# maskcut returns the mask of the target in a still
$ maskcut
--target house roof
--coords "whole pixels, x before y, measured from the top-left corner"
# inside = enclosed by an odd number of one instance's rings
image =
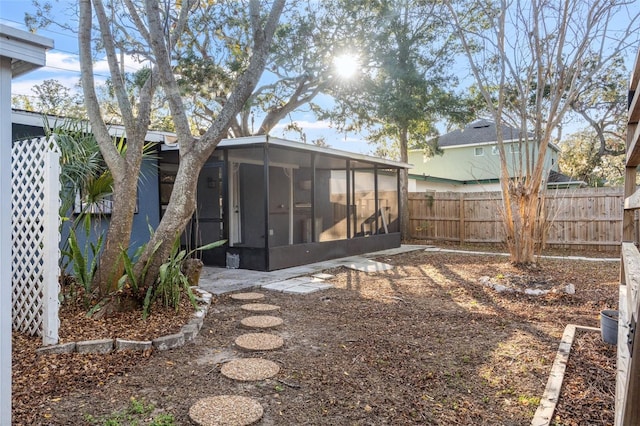
[[[548,186],[555,186],[572,185],[586,186],[586,182],[579,180],[554,170],[550,170],[547,181]]]
[[[375,164],[382,167],[403,168],[409,169],[414,166],[410,164],[352,152],[294,141],[262,135],[227,139],[222,139],[218,145],[218,148],[241,148],[266,144],[295,151],[313,152],[326,155],[330,157],[360,161],[371,164]],[[178,149],[178,144],[167,144],[166,140],[162,150],[167,150]]]
[[[50,126],[62,125],[67,121],[76,120],[72,118],[52,115],[17,109],[12,109],[12,123],[42,128],[46,119]],[[145,141],[161,143],[167,141],[171,141],[175,140],[175,134],[171,132],[161,131],[149,130],[145,138]],[[108,124],[109,134],[114,137],[118,137],[125,136],[125,131],[124,126],[120,125]],[[90,130],[90,125],[87,126]]]
[[[53,40],[21,30],[11,27],[5,24],[0,24],[0,56],[11,58],[11,67],[12,77],[17,77],[43,66],[46,64],[46,51],[53,48],[54,44]]]
[[[332,148],[322,147],[310,144],[266,136],[263,135],[220,140],[218,148],[240,148],[261,145],[266,143],[283,148],[297,151],[312,152],[326,155],[330,157],[360,161],[382,167],[402,168],[409,169],[414,166],[410,164],[386,159]],[[178,150],[176,133],[150,130],[145,137],[145,141],[161,143],[161,150]],[[12,123],[38,127],[42,127],[44,123],[42,114],[28,111],[12,109]],[[108,125],[109,133],[115,137],[126,136],[124,127],[120,125]],[[47,115],[47,119],[51,125],[62,123],[70,118]]]
[[[357,160],[371,163],[375,163],[382,166],[390,166],[396,168],[404,168],[409,169],[413,166],[410,164],[378,157],[341,150],[333,148],[325,147],[288,140],[279,138],[267,137],[267,143],[285,148],[296,149],[323,154],[336,157],[353,160]],[[245,141],[238,140],[246,138],[237,138],[235,139],[224,139],[219,146],[223,147],[236,145],[239,143],[245,143]],[[257,137],[247,137],[247,142]],[[258,136],[257,139],[265,139],[265,136]]]
[[[495,122],[487,119],[480,119],[466,125],[463,129],[454,130],[439,137],[438,142],[438,146],[443,147],[470,145],[497,142],[497,130]],[[519,140],[522,133],[519,129],[514,128],[507,125],[502,125],[502,133],[503,141]],[[533,134],[529,132],[528,135],[529,138],[533,137]]]

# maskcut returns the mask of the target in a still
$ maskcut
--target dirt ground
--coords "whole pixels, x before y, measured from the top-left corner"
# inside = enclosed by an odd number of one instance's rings
[[[215,301],[196,340],[179,349],[162,352],[106,355],[33,355],[38,342],[16,334],[14,338],[13,424],[89,425],[88,416],[98,418],[126,409],[132,397],[156,406],[152,414],[171,413],[178,425],[189,425],[188,408],[201,397],[225,394],[250,396],[259,399],[265,414],[259,425],[529,425],[542,395],[564,326],[569,323],[598,327],[598,311],[617,307],[619,265],[615,262],[544,260],[535,269],[521,270],[510,265],[505,257],[418,251],[379,260],[396,266],[388,272],[364,273],[342,268],[329,271],[335,288],[303,296],[264,291],[267,303],[279,305],[284,324],[274,331],[285,339],[284,348],[272,352],[246,353],[234,347],[234,339],[247,331],[239,327],[239,320],[249,315],[240,309],[240,304],[223,295]],[[581,335],[567,372],[573,378],[565,388],[555,421],[557,425],[612,425],[613,398],[611,384],[615,382],[615,348],[605,345],[595,333]],[[280,363],[281,371],[275,378],[253,383],[237,383],[219,374],[220,366],[229,359],[258,356]],[[481,276],[511,288],[561,289],[573,283],[576,294],[557,292],[535,297],[516,292],[499,293],[481,282]],[[92,333],[86,319],[75,316],[68,327],[84,329],[83,339]],[[123,330],[109,330],[101,323],[93,337],[112,337]],[[110,320],[124,329],[140,329],[138,320]],[[151,334],[162,328],[160,319],[149,330]],[[73,330],[66,330],[65,339],[73,340]]]

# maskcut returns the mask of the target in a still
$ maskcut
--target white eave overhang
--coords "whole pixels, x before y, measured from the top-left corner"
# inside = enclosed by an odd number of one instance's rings
[[[70,121],[76,121],[72,118],[49,115],[28,111],[18,110],[12,110],[12,123],[36,127],[42,127],[45,119],[52,126],[58,126]],[[159,143],[175,143],[176,137],[174,133],[170,132],[149,130],[145,137],[145,141]],[[109,134],[113,137],[126,137],[124,126],[120,125],[115,125],[107,124]],[[88,131],[91,127],[87,122]]]
[[[411,164],[386,159],[332,148],[322,147],[314,145],[267,136],[250,136],[245,137],[226,139],[222,139],[218,145],[219,148],[239,148],[266,143],[272,146],[318,153],[334,157],[338,157],[357,161],[361,161],[394,168],[400,168],[409,169],[414,166]],[[177,142],[174,144],[164,144],[162,150],[175,150],[179,148]]]
[[[21,30],[11,27],[5,24],[0,24],[0,56],[12,58],[11,64],[12,76],[14,78],[46,65],[46,51],[53,48],[54,44],[53,40]]]

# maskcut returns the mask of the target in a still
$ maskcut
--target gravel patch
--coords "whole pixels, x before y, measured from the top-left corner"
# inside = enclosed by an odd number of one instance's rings
[[[198,400],[189,410],[189,417],[197,424],[203,426],[239,426],[250,425],[256,422],[262,418],[264,411],[262,406],[257,400],[248,397],[228,395],[219,395]]]
[[[221,368],[221,374],[231,379],[241,381],[255,381],[262,380],[273,377],[279,372],[280,368],[278,364],[272,361],[258,358],[244,358],[242,359],[235,359],[224,364]]]
[[[261,293],[253,292],[248,292],[244,293],[236,293],[231,295],[230,298],[234,300],[241,301],[245,301],[260,300],[265,298],[265,295]]]
[[[272,312],[280,310],[280,307],[276,305],[269,304],[253,303],[249,303],[251,304],[246,304],[241,306],[241,309],[246,311],[255,312]]]
[[[248,333],[240,336],[234,341],[236,345],[243,349],[253,351],[265,351],[278,349],[283,346],[284,342],[283,337],[266,333]]]
[[[282,318],[266,315],[255,315],[257,316],[252,316],[242,319],[240,322],[243,327],[250,328],[257,328],[261,329],[274,328],[279,326],[283,324]]]

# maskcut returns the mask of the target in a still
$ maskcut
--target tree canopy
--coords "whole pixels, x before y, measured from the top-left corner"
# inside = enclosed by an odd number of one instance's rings
[[[605,68],[600,70],[596,76],[591,79],[591,83],[582,90],[571,104],[573,115],[585,121],[589,128],[577,132],[560,139],[562,150],[560,165],[563,172],[587,182],[590,186],[619,185],[624,181],[624,159],[626,139],[627,97],[627,70],[620,54]]]
[[[303,107],[311,108],[310,104],[316,96],[332,85],[331,58],[336,44],[346,32],[342,14],[332,14],[332,2],[309,2],[297,0],[290,1],[275,32],[262,79],[232,122],[228,133],[230,137],[246,136],[267,133],[290,113]],[[219,4],[212,3],[196,10],[191,18],[192,22],[185,34],[183,44],[176,48],[181,52],[177,59],[178,82],[193,112],[192,118],[194,127],[200,129],[208,126],[224,105],[238,75],[245,69],[251,53],[246,42],[251,36],[250,16],[247,9],[239,1]]]
[[[624,155],[600,155],[601,140],[596,131],[592,129],[586,129],[567,136],[560,145],[561,149],[561,155],[559,161],[559,165],[562,172],[578,180],[584,181],[590,186],[596,187],[605,186],[618,186],[624,182]],[[605,141],[609,149],[618,149],[624,151],[625,144],[623,140],[609,137]]]
[[[460,47],[452,36],[444,7],[441,2],[412,0],[384,0],[375,2],[365,1],[338,1],[337,5],[350,20],[350,36],[344,41],[342,54],[356,56],[361,67],[353,76],[333,86],[329,92],[335,99],[335,107],[322,116],[331,120],[342,130],[366,130],[370,141],[385,148],[384,153],[398,152],[397,160],[407,162],[409,147],[421,148],[432,156],[437,150],[437,124],[444,120],[460,124],[469,120],[476,113],[470,99],[455,92],[458,80],[453,71],[454,58]],[[403,216],[403,236],[409,236],[408,198],[408,177],[406,171],[401,175],[401,201]]]
[[[47,79],[40,84],[34,85],[31,89],[34,94],[33,96],[23,95],[18,95],[12,96],[12,105],[14,108],[54,115],[78,118],[82,118],[86,117],[82,97],[78,94],[72,92],[71,88],[65,86],[56,79]]]

